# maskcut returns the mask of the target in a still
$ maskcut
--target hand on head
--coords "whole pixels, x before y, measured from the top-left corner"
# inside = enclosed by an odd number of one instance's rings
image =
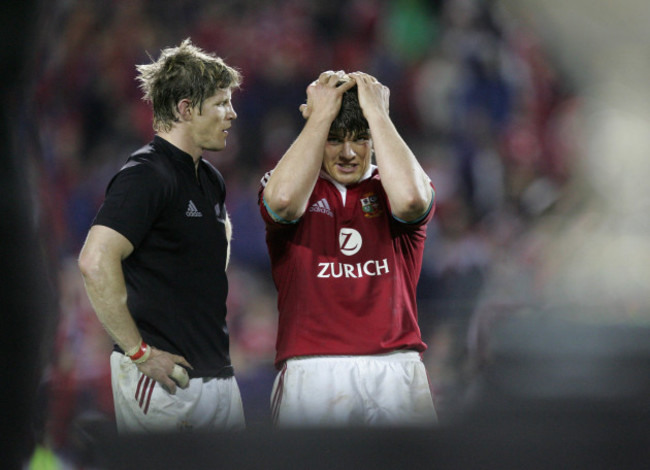
[[[358,89],[359,102],[364,114],[375,111],[388,113],[390,90],[378,81],[374,76],[361,72],[346,73],[341,70],[336,72],[332,71],[324,72],[313,82],[307,87],[307,102],[300,105],[299,109],[305,120],[313,114],[315,109],[331,112],[332,119],[338,113],[343,93],[356,85]]]
[[[354,72],[349,74],[350,78],[355,81],[358,90],[359,104],[367,118],[369,113],[376,112],[384,112],[388,115],[389,107],[389,102],[390,92],[389,88],[380,83],[374,76],[361,72]]]
[[[322,72],[319,77],[307,87],[307,102],[301,105],[299,109],[305,119],[317,113],[321,113],[334,119],[339,110],[343,93],[355,85],[355,81],[342,70],[337,72],[331,71]]]

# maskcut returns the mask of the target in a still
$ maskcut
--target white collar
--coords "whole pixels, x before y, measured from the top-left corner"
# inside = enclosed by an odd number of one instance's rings
[[[343,203],[345,205],[347,191],[347,187],[333,179],[327,172],[321,169],[320,176],[333,184],[339,191],[342,197]],[[372,176],[373,172],[377,167],[372,163],[359,181],[360,182],[368,179]]]

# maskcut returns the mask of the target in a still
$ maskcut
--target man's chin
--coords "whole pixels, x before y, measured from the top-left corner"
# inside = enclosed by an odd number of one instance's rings
[[[218,152],[224,150],[226,147],[225,141],[222,145],[212,145],[209,147],[204,148],[203,150],[213,152]]]
[[[347,174],[338,174],[336,178],[335,177],[336,181],[343,185],[347,186],[350,185],[357,183],[360,179],[359,175],[353,174],[355,175]]]

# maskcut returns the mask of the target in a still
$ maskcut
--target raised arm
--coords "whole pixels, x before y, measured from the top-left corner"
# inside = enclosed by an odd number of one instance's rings
[[[113,229],[96,224],[90,230],[78,261],[88,296],[98,318],[110,336],[123,351],[133,351],[142,343],[142,337],[127,307],[127,292],[121,262],[133,252],[133,246],[128,239]],[[174,394],[177,385],[170,377],[176,363],[192,368],[183,357],[152,348],[150,358],[137,366],[141,372],[159,382]]]
[[[359,102],[365,117],[368,122],[375,153],[375,158],[380,175],[389,177],[382,177],[382,183],[389,199],[393,216],[405,221],[413,221],[424,215],[431,204],[433,196],[430,180],[418,162],[415,156],[398,132],[389,116],[389,89],[370,75],[359,72],[349,74],[356,82],[358,89]]]
[[[355,84],[351,80],[337,87],[337,82],[343,78],[343,72],[328,71],[323,73],[307,87],[307,103],[300,106],[302,113],[307,120],[301,132],[280,160],[270,176],[263,193],[264,201],[272,214],[287,221],[292,221],[300,218],[306,209],[307,203],[316,183],[322,163],[324,147],[328,137],[330,127],[340,108],[343,93]]]

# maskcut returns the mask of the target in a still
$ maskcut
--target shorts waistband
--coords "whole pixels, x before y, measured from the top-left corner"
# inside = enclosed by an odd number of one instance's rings
[[[204,372],[192,370],[188,371],[190,378],[200,378],[204,379],[204,382],[211,379],[228,379],[234,376],[234,369],[232,365],[228,365],[215,372]]]
[[[190,379],[200,378],[198,379],[206,379],[203,381],[207,381],[213,379],[228,379],[234,377],[234,369],[232,365],[227,365],[217,370],[202,370],[188,369],[187,371]],[[123,352],[117,350],[113,350],[111,354],[119,355],[126,361],[131,362]]]
[[[290,363],[296,361],[349,361],[363,361],[388,362],[401,362],[420,361],[421,357],[419,352],[412,350],[398,350],[389,352],[377,354],[363,355],[314,355],[298,356],[292,357],[286,360],[286,363]]]

